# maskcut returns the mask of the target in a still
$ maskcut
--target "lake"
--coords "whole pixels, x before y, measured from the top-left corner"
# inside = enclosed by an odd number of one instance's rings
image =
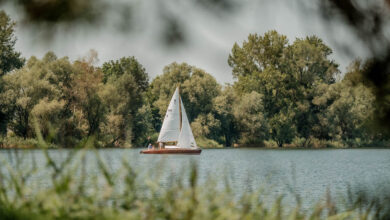
[[[308,207],[324,197],[328,189],[334,195],[345,195],[348,187],[354,190],[363,188],[373,193],[380,193],[390,188],[390,149],[323,149],[319,150],[249,149],[242,148],[238,149],[204,149],[200,155],[147,155],[139,154],[140,149],[101,149],[97,151],[112,171],[118,171],[122,165],[122,158],[126,159],[139,174],[140,178],[149,178],[157,172],[161,174],[158,178],[162,187],[169,183],[169,179],[176,176],[187,175],[186,170],[193,161],[198,165],[200,183],[209,178],[214,178],[220,185],[224,185],[226,178],[237,194],[262,187],[263,187],[270,196],[286,194],[286,201],[293,202],[293,194],[299,194],[304,202],[304,206]],[[30,180],[41,187],[46,187],[50,181],[43,168],[45,164],[45,158],[42,150],[16,150],[18,155],[23,155],[21,162],[28,169],[31,165],[34,158],[40,171]],[[96,164],[94,151],[87,151],[86,167],[88,176],[101,175]],[[0,157],[12,165],[16,167],[15,150],[0,150]],[[63,161],[71,150],[48,150],[54,161]]]

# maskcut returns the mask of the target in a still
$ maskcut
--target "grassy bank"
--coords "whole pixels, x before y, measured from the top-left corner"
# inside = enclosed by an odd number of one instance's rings
[[[358,138],[354,139],[344,140],[321,140],[316,138],[312,138],[308,139],[295,137],[291,143],[284,144],[280,147],[277,142],[273,140],[265,140],[261,143],[253,144],[236,144],[235,147],[252,147],[256,148],[257,147],[274,149],[281,148],[305,149],[309,148],[313,149],[330,148],[390,148],[390,140],[362,140]]]
[[[35,139],[26,139],[19,137],[4,137],[0,136],[0,148],[7,148],[5,149],[14,148],[37,148],[38,146],[38,141]]]
[[[336,148],[390,148],[390,141],[385,140],[363,141],[359,139],[355,140],[340,141],[330,140],[322,140],[316,139],[306,140],[302,138],[295,138],[292,143],[288,144],[284,144],[280,148],[275,141],[271,140],[265,140],[259,144],[235,144],[231,147],[240,148],[246,148],[248,147],[253,148],[286,149],[307,149]],[[6,149],[19,148],[25,149],[26,148],[39,148],[38,140],[33,138],[29,138],[25,139],[21,137],[4,137],[0,136],[0,148]],[[201,137],[201,138],[196,139],[198,146],[204,149],[222,149],[226,147],[213,140]],[[99,142],[93,144],[99,148],[107,148]],[[61,148],[55,144],[51,144],[46,147],[51,148]],[[88,139],[84,139],[86,140],[80,142],[79,147]],[[108,146],[108,148],[112,148],[112,146]],[[141,146],[142,148],[147,146]]]

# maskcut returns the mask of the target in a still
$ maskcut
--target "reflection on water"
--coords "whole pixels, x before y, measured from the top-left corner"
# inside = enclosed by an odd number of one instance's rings
[[[355,188],[363,187],[375,193],[379,193],[390,186],[390,150],[384,149],[345,149],[323,150],[275,150],[253,149],[218,149],[203,150],[201,155],[147,155],[139,154],[140,149],[102,149],[97,151],[106,163],[109,169],[115,172],[122,168],[122,159],[126,159],[138,173],[141,179],[157,179],[162,188],[176,177],[188,175],[187,169],[191,162],[195,162],[199,169],[199,178],[202,183],[211,178],[217,181],[218,185],[222,186],[228,183],[237,194],[263,187],[267,195],[285,195],[287,202],[294,200],[293,193],[298,195],[304,200],[304,206],[309,206],[323,198],[328,189],[335,195],[345,195],[348,187]],[[35,160],[38,170],[30,181],[38,187],[47,187],[50,182],[50,177],[45,171],[46,161],[42,150],[15,150],[22,159],[18,162],[12,150],[0,150],[0,158],[13,166],[23,163],[27,169],[32,167],[33,161]],[[86,172],[89,177],[100,175],[97,164],[94,151],[86,151]],[[64,161],[71,150],[50,150],[49,152],[53,159],[58,162]]]

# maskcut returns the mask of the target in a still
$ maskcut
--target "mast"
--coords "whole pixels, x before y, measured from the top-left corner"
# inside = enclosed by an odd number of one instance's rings
[[[180,122],[180,131],[182,128],[182,118],[181,103],[180,88],[180,83],[178,87],[179,97],[179,108]]]

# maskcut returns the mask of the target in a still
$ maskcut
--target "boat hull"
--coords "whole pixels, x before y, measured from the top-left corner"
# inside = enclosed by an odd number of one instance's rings
[[[201,154],[202,149],[155,149],[153,150],[144,150],[140,151],[140,153],[145,154],[190,154],[197,155]]]

